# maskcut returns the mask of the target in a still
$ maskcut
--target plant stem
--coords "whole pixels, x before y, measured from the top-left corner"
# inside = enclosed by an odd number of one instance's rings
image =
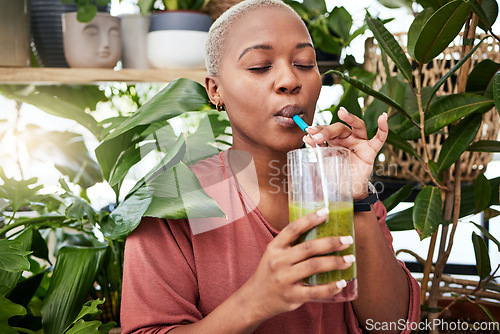
[[[50,218],[53,220],[61,221],[67,218],[63,216],[46,217],[48,216],[40,216],[42,217],[38,217],[31,219],[18,221],[12,224],[7,225],[0,229],[0,238],[4,237],[9,231],[20,226],[26,225],[33,225],[47,222],[47,219]]]
[[[15,142],[16,156],[16,162],[18,166],[20,173],[21,179],[24,179],[23,171],[20,159],[20,152],[18,136],[19,130],[18,128],[21,115],[20,108],[21,110],[22,102],[16,101],[16,108],[17,112],[16,113],[16,117],[14,129],[15,138],[16,138]]]
[[[426,296],[430,274],[432,267],[432,261],[436,243],[437,237],[437,230],[432,234],[428,252],[424,268],[424,271],[421,286],[421,296],[420,294],[421,304],[424,305],[425,304]]]

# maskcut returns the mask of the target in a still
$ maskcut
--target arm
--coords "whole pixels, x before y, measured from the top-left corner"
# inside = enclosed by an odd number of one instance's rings
[[[338,293],[343,285],[336,282],[322,286],[306,287],[301,282],[303,278],[316,273],[337,269],[346,269],[352,264],[337,256],[314,257],[315,255],[326,254],[347,248],[351,241],[347,238],[336,237],[319,239],[291,247],[299,235],[324,221],[328,215],[313,213],[295,221],[282,230],[269,244],[255,272],[243,286],[205,317],[198,310],[196,306],[199,300],[196,269],[188,229],[180,222],[165,223],[161,220],[148,218],[127,238],[124,271],[122,306],[122,326],[124,333],[165,333],[169,331],[176,333],[245,333],[252,332],[264,321],[278,314],[296,309],[304,303],[314,299],[325,298]]]

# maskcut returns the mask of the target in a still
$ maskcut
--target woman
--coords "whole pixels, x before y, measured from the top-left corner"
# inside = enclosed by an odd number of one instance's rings
[[[311,125],[321,84],[311,39],[303,22],[291,8],[276,0],[246,0],[227,11],[212,26],[207,44],[207,69],[206,88],[211,101],[219,109],[226,108],[232,127],[233,143],[232,149],[191,166],[206,192],[214,198],[227,215],[227,219],[195,219],[187,221],[166,221],[147,217],[127,239],[125,259],[122,307],[122,327],[124,332],[147,333],[357,333],[364,330],[377,331],[385,324],[394,332],[401,332],[406,321],[418,321],[418,286],[407,270],[394,257],[389,233],[384,222],[385,210],[379,202],[368,212],[355,213],[356,255],[358,270],[359,297],[351,303],[319,303],[311,301],[328,298],[340,292],[345,285],[344,281],[316,286],[303,286],[302,279],[315,273],[348,268],[353,259],[334,256],[315,257],[347,248],[353,241],[348,237],[324,238],[293,246],[299,235],[324,221],[328,213],[319,211],[289,223],[287,194],[284,188],[275,185],[286,185],[286,152],[300,147],[303,143],[349,147],[352,152],[354,200],[368,197],[368,182],[375,157],[387,137],[388,129],[387,116],[378,119],[379,129],[375,137],[368,141],[364,122],[341,108],[338,116],[351,127],[340,124],[308,128],[313,139],[305,136],[290,118],[297,113]]]

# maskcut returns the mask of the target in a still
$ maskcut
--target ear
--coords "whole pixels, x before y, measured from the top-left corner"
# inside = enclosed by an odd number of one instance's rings
[[[211,102],[215,105],[219,104],[220,105],[224,104],[223,103],[219,88],[219,81],[217,77],[213,76],[207,76],[205,79],[205,87],[209,98]]]

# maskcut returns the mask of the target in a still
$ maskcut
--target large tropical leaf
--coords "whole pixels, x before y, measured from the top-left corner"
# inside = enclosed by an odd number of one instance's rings
[[[387,139],[387,143],[392,145],[392,146],[402,150],[403,151],[413,156],[418,159],[422,159],[421,158],[410,144],[395,133],[389,129],[389,133]]]
[[[448,3],[436,11],[426,22],[415,44],[414,52],[415,58],[421,65],[429,62],[445,50],[452,41],[458,34],[465,23],[470,11],[470,3],[462,0],[456,0]]]
[[[443,144],[437,161],[438,173],[440,173],[450,167],[459,158],[476,136],[482,122],[482,116],[479,114],[473,114],[460,121],[451,131],[448,137]]]
[[[394,213],[388,215],[386,221],[388,228],[392,231],[399,231],[414,230],[413,220],[412,222],[413,207]]]
[[[396,66],[401,72],[405,79],[410,83],[412,82],[412,68],[410,63],[406,55],[401,47],[394,37],[384,26],[379,20],[375,19],[368,15],[366,15],[366,20],[368,25],[370,29],[373,33],[382,50],[392,59]]]
[[[44,304],[42,308],[42,321],[44,333],[49,334],[57,334],[62,333],[78,314],[82,306],[85,302],[97,272],[100,268],[106,251],[106,247],[64,247],[59,250],[56,263],[47,294],[44,300]]]
[[[474,184],[469,184],[461,186],[461,197],[460,212],[459,216],[460,218],[468,216],[476,213],[476,209],[474,191]],[[499,193],[498,189],[500,188],[500,176],[489,180],[491,187],[489,206],[496,205],[500,205]]]
[[[471,223],[477,227],[481,232],[483,234],[491,241],[497,246],[498,252],[500,252],[500,241],[495,238],[487,229],[480,225],[476,223],[472,222],[469,223]]]
[[[97,86],[72,86],[68,85],[60,86],[40,86],[4,85],[0,85],[0,93],[8,98],[33,105],[49,114],[56,116],[73,120],[85,127],[99,139],[102,129],[97,122],[91,115],[86,112],[86,109],[95,110],[97,102],[102,101],[106,99],[104,92],[100,91]]]
[[[500,152],[500,141],[488,140],[480,140],[482,141],[477,141],[473,143],[469,146],[467,150],[473,152],[496,152],[496,153]]]
[[[434,233],[441,222],[442,218],[442,201],[439,188],[431,186],[426,186],[420,191],[415,200],[415,204],[413,208],[413,223],[416,230],[422,240],[430,236]]]
[[[493,106],[493,101],[489,98],[473,94],[454,94],[445,96],[430,104],[428,111],[425,116],[424,126],[426,135],[433,133],[454,122],[474,112],[483,113],[492,108]],[[402,130],[398,131],[398,134],[404,139],[418,139],[420,135],[418,128],[407,126],[405,127],[401,126]]]
[[[195,111],[208,110],[208,97],[204,87],[195,81],[182,78],[172,82],[149,101],[140,107],[138,111],[115,128],[105,139],[96,150],[96,155],[104,176],[106,180],[110,180],[110,176],[122,161],[124,153],[128,148],[133,147],[146,137],[152,133],[144,130],[149,128],[158,129],[154,124],[165,121],[186,112]],[[113,182],[116,182],[117,177],[113,177]]]
[[[153,198],[153,194],[145,187],[140,188],[118,206],[106,219],[101,222],[101,230],[105,237],[112,240],[116,240],[124,238],[136,228],[139,224],[143,215],[149,207]]]
[[[195,174],[185,165],[181,162],[174,167],[161,174],[147,184],[149,190],[154,196],[150,206],[144,215],[162,218],[171,219],[202,218],[213,217],[225,217],[225,213],[221,210],[215,201],[204,192]]]
[[[0,333],[5,334],[16,334],[19,332],[11,327],[8,322],[10,317],[17,316],[21,316],[26,314],[26,309],[20,305],[14,303],[9,300],[5,296],[9,289],[6,287],[0,285]]]

